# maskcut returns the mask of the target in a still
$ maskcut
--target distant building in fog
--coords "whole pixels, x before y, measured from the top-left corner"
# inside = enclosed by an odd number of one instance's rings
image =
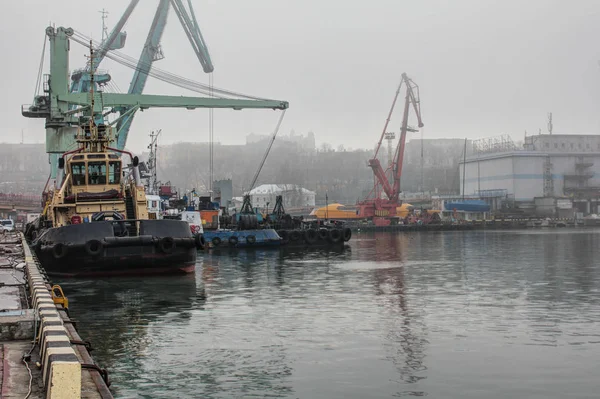
[[[457,168],[458,164],[457,162],[463,153],[465,140],[452,138],[446,139],[412,139],[406,143],[404,159],[407,164],[421,165],[421,147],[423,155],[423,166],[429,167]]]
[[[233,185],[231,179],[226,179],[224,180],[217,180],[213,182],[213,199],[220,202],[221,206],[226,206],[232,200],[233,196]]]
[[[23,144],[1,143],[0,148],[0,193],[27,194],[40,195],[48,178],[50,170],[45,144]]]
[[[528,203],[532,206],[542,198],[561,198],[570,199],[577,210],[584,213],[595,213],[599,211],[600,185],[600,135],[583,135],[546,134],[526,137],[522,149],[506,140],[485,139],[482,146],[473,145],[473,153],[469,152],[465,164],[460,163],[460,184],[466,195],[495,190],[504,190],[511,199],[524,205]],[[463,185],[463,167],[466,167]]]
[[[309,132],[305,135],[301,134],[297,134],[292,130],[289,135],[278,135],[276,139],[278,143],[279,142],[285,142],[297,144],[301,148],[309,150],[313,150],[316,148],[316,144],[315,137],[313,132]],[[254,144],[263,142],[267,142],[271,139],[272,135],[270,134],[256,134],[252,133],[246,136],[246,144]]]

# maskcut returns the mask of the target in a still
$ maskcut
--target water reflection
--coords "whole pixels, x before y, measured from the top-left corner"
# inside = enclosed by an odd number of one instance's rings
[[[421,236],[412,234],[373,233],[361,235],[356,244],[358,259],[370,262],[374,261],[386,267],[377,267],[372,270],[372,279],[378,307],[382,322],[383,343],[385,358],[391,362],[397,371],[397,376],[391,380],[397,385],[397,396],[421,396],[425,394],[419,388],[417,383],[422,379],[426,378],[423,372],[427,369],[425,362],[425,356],[427,341],[424,321],[419,309],[412,309],[408,297],[408,286],[405,274],[405,267],[408,260],[413,257],[416,249],[421,247]]]
[[[399,395],[423,396],[425,392],[404,385],[416,383],[420,380],[426,378],[422,372],[427,369],[424,362],[427,340],[425,326],[422,316],[415,311],[411,311],[406,293],[405,279],[403,266],[386,269],[378,269],[374,271],[374,279],[379,301],[384,310],[383,315],[386,332],[384,344],[387,357],[398,370],[398,379],[395,381],[401,384]]]
[[[600,230],[551,230],[414,233],[372,233],[355,235],[349,248],[338,250],[293,251],[265,250],[213,251],[200,257],[195,276],[165,279],[80,281],[64,284],[72,304],[72,315],[80,320],[80,332],[97,347],[93,356],[112,372],[117,397],[206,398],[254,397],[363,398],[367,397],[422,396],[452,398],[561,397],[594,397],[596,388],[595,364],[600,353],[600,276],[595,261],[600,255]]]
[[[61,283],[70,301],[72,317],[78,321],[78,330],[83,338],[92,342],[94,349],[93,356],[103,360],[103,366],[110,368],[117,366],[124,356],[130,357],[135,360],[149,350],[155,342],[147,333],[149,326],[158,320],[166,321],[174,326],[182,326],[188,324],[191,318],[191,309],[201,307],[205,299],[203,287],[197,287],[195,276],[185,276],[146,278],[141,281],[135,278],[91,280],[68,280]]]

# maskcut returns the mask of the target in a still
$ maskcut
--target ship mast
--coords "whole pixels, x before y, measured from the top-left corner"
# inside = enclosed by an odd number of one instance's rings
[[[90,98],[91,116],[89,122],[90,131],[91,133],[94,126],[94,87],[95,83],[94,76],[95,71],[94,70],[94,53],[92,40],[90,40],[90,54],[89,58],[90,66],[90,92],[91,100]]]
[[[150,135],[151,141],[148,147],[150,151],[147,166],[149,174],[149,177],[147,181],[146,192],[150,194],[156,195],[158,192],[158,187],[159,183],[157,177],[157,140],[162,131],[160,128],[158,131],[152,131]]]

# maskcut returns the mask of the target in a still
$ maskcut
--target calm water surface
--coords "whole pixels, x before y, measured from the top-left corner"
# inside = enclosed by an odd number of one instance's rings
[[[286,253],[273,250],[214,254],[200,256],[195,275],[144,279],[75,280],[62,283],[71,304],[71,315],[79,320],[79,333],[94,344],[93,356],[100,365],[109,369],[116,398],[378,398],[422,396],[443,398],[597,398],[600,394],[600,276],[596,259],[600,259],[600,231],[559,229],[498,232],[382,233],[355,235],[348,249],[335,252]]]

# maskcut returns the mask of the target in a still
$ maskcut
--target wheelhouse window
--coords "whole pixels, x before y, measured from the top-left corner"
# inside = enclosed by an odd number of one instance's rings
[[[109,181],[109,184],[119,184],[120,182],[121,168],[121,162],[119,161],[110,161],[109,164],[109,173],[108,177]]]
[[[82,163],[72,163],[71,166],[71,170],[73,185],[76,186],[84,185],[86,184],[85,177],[85,163],[81,162]]]
[[[88,162],[88,177],[90,185],[97,185],[106,184],[106,162]]]

